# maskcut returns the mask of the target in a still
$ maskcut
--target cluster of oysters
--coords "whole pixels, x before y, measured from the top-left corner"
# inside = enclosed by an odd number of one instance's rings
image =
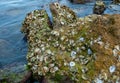
[[[113,25],[115,23],[114,18],[115,17],[111,18],[112,16],[91,15],[83,18],[78,18],[73,11],[69,8],[58,3],[54,3],[50,4],[50,9],[52,13],[53,17],[53,23],[51,28],[51,25],[50,20],[45,10],[35,10],[27,15],[23,23],[22,32],[26,35],[28,43],[28,53],[27,55],[28,65],[30,69],[33,72],[34,76],[45,76],[48,78],[53,80],[54,82],[59,83],[65,79],[70,79],[71,83],[75,82],[76,83],[92,83],[90,82],[96,83],[111,82],[115,82],[116,80],[116,83],[120,81],[119,75],[120,75],[119,71],[120,65],[120,43],[119,41],[115,43],[109,41],[111,38],[114,39],[113,35],[112,37],[110,37],[107,41],[106,37],[109,37],[109,34],[103,30],[107,30],[107,24]],[[114,77],[109,76],[114,74],[114,72],[117,72]],[[104,59],[107,60],[108,58],[108,63],[104,63]],[[120,38],[117,38],[119,34],[115,37],[116,40]],[[100,30],[104,32],[102,32],[98,31]],[[107,33],[108,35],[104,34]]]

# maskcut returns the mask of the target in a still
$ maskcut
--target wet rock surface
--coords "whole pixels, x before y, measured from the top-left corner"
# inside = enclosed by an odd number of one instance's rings
[[[113,3],[118,4],[120,3],[120,0],[113,0]]]
[[[82,82],[87,83],[91,82],[95,83],[110,82],[114,83],[115,82],[120,82],[120,69],[119,71],[120,65],[120,40],[119,36],[120,30],[119,25],[120,15],[90,15],[83,18],[79,18],[75,17],[74,12],[66,6],[62,6],[58,3],[54,3],[50,5],[51,6],[51,10],[53,17],[53,27],[56,27],[54,28],[50,28],[48,21],[49,21],[47,13],[43,10],[36,10],[28,14],[23,24],[22,33],[23,31],[26,35],[27,33],[28,45],[29,49],[28,50],[27,58],[28,62],[28,66],[33,72],[34,76],[43,76],[48,77],[49,81],[56,82],[58,83],[63,82],[67,83],[66,80],[72,82],[78,83]],[[70,22],[67,20],[70,19]],[[69,11],[66,10],[71,10]]]
[[[36,45],[33,44],[37,44],[38,41],[39,43],[39,38],[42,38],[42,35],[46,32],[47,32],[51,31],[51,27],[52,29],[50,22],[47,12],[44,10],[34,10],[33,12],[29,13],[28,13],[27,17],[26,17],[24,22],[23,23],[23,27],[21,29],[22,32],[24,32],[26,37],[27,37],[29,49],[31,49],[32,48],[33,50]]]
[[[69,0],[70,2],[79,4],[83,4],[84,3],[94,1],[92,0]]]
[[[59,3],[53,3],[51,4],[50,5],[50,9],[52,13],[53,19],[52,17],[53,21],[53,24],[54,28],[59,28],[59,27],[68,25],[76,21],[77,17],[75,13],[68,7],[64,5],[60,5]]]
[[[25,66],[22,64],[16,64],[15,66],[11,65],[10,67],[9,65],[9,69],[7,68],[0,69],[0,83],[20,83],[23,78],[24,78],[25,74],[27,74],[28,71],[27,71]]]
[[[94,27],[95,33],[96,34],[98,34],[98,38],[95,40],[93,41],[95,42],[92,48],[93,48],[95,52],[96,50],[96,57],[97,55],[95,62],[95,72],[96,72],[98,77],[96,78],[99,79],[104,82],[120,82],[120,80],[118,80],[120,76],[119,69],[118,63],[119,64],[120,63],[118,59],[120,51],[115,49],[118,48],[119,50],[120,45],[119,38],[116,38],[119,36],[115,35],[114,34],[113,36],[114,32],[114,30],[112,30],[113,31],[112,33],[111,30],[111,26],[112,28],[113,29],[118,30],[118,31],[120,30],[115,27],[119,27],[118,25],[119,15],[107,15],[103,16],[99,17],[100,18],[96,20],[97,24],[91,26]],[[94,31],[92,32],[90,33],[94,33]],[[96,27],[96,31],[95,29]]]
[[[106,9],[106,6],[104,2],[102,1],[96,1],[96,2],[93,9],[93,13],[96,14],[103,14]]]

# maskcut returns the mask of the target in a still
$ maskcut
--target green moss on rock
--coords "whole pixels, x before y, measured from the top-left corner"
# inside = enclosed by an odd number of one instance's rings
[[[95,75],[100,75],[99,72],[101,71],[100,67],[101,67],[107,71],[106,74],[109,71],[105,68],[107,68],[111,65],[117,62],[111,61],[114,59],[107,59],[110,61],[109,65],[105,65],[101,66],[102,65],[98,62],[104,62],[104,57],[106,58],[111,55],[115,53],[111,51],[115,44],[114,42],[109,39],[115,38],[108,33],[110,32],[105,30],[107,30],[106,26],[109,29],[108,23],[113,23],[113,21],[110,21],[111,18],[107,17],[108,16],[94,15],[87,16],[84,18],[77,18],[74,14],[74,12],[67,7],[66,6],[62,6],[57,3],[55,3],[50,5],[51,7],[51,11],[53,16],[53,20],[54,24],[53,23],[54,28],[50,29],[48,22],[48,17],[47,13],[43,10],[40,10],[37,14],[41,16],[42,13],[42,17],[37,17],[36,16],[36,12],[30,13],[31,17],[27,16],[25,20],[23,25],[23,29],[22,29],[25,34],[27,34],[29,51],[27,55],[28,65],[33,72],[34,76],[45,76],[55,82],[58,83],[65,81],[68,77],[73,83],[85,83],[94,81],[95,82],[100,78]],[[33,22],[31,18],[32,17],[36,18]],[[60,22],[64,22],[66,24],[61,25]],[[70,15],[70,16],[69,20],[66,14]],[[114,25],[116,24],[116,21],[114,21]],[[112,24],[109,25],[114,27]],[[65,21],[63,21],[59,20],[61,19]],[[117,46],[117,50],[118,48],[120,46]],[[106,38],[107,36],[108,40]],[[103,58],[103,60],[100,59]],[[63,16],[65,17],[60,17]]]

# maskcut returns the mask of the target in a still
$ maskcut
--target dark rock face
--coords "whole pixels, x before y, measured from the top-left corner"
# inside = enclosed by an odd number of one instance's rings
[[[102,1],[96,1],[96,2],[93,9],[93,13],[96,14],[103,14],[106,9],[105,3]]]
[[[24,77],[24,76],[27,72],[27,70],[26,70],[24,65],[15,65],[17,66],[13,67],[6,68],[2,70],[0,68],[0,83],[22,83],[20,82]],[[11,72],[11,70],[12,70],[12,71]]]
[[[70,2],[78,4],[82,4],[93,1],[94,0],[69,0]]]
[[[120,0],[113,0],[113,3],[117,4],[120,3]]]
[[[85,3],[85,1],[83,0],[69,0],[73,3]]]

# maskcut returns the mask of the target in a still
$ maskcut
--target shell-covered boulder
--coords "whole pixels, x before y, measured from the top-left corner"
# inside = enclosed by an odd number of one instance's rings
[[[68,7],[64,5],[60,5],[59,3],[54,3],[50,4],[50,9],[52,13],[53,19],[53,24],[54,28],[58,28],[62,26],[68,25],[74,22],[76,22],[77,17],[75,13]]]
[[[103,14],[106,9],[106,6],[104,2],[100,0],[96,1],[96,2],[93,9],[93,13],[96,14]]]
[[[31,48],[33,48],[35,46],[37,46],[33,44],[37,44],[39,40],[40,36],[41,38],[43,33],[44,35],[44,32],[48,32],[51,31],[52,28],[51,27],[50,20],[46,11],[44,10],[35,10],[31,12],[27,14],[27,15],[23,23],[22,29],[21,30],[25,35],[27,37],[28,43],[30,45],[27,45]]]
[[[98,16],[97,19],[94,20],[92,24],[91,32],[93,35],[93,36],[97,35],[99,36],[95,39],[94,40],[94,45],[90,48],[95,51],[96,55],[95,66],[95,72],[93,73],[96,73],[96,77],[94,77],[94,79],[95,83],[103,82],[104,83],[110,83],[108,82],[115,83],[119,83],[120,81],[120,52],[120,37],[118,33],[120,33],[120,28],[119,23],[120,19],[120,15],[105,15],[103,16]]]
[[[66,21],[63,21],[68,23],[64,25],[55,24],[56,23],[55,21],[54,26],[59,28],[55,28],[51,29],[50,30],[49,25],[47,20],[43,20],[41,19],[46,19],[46,15],[48,20],[48,14],[47,16],[45,12],[43,16],[40,20],[41,20],[39,24],[37,20],[33,21],[29,21],[28,24],[31,24],[32,28],[27,25],[28,26],[23,25],[23,32],[28,34],[28,42],[29,50],[27,55],[28,65],[30,69],[33,72],[34,76],[44,76],[53,81],[50,83],[66,83],[68,82],[66,80],[70,79],[70,82],[67,83],[90,83],[93,82],[93,83],[112,82],[112,83],[117,82],[119,83],[120,79],[120,51],[120,47],[119,34],[120,28],[116,22],[120,22],[119,19],[120,19],[120,15],[103,15],[105,16],[97,15],[93,15],[87,16],[83,18],[75,18],[78,19],[73,22],[65,20]],[[60,13],[54,17],[55,12],[59,12],[57,10],[53,11],[54,9],[51,11],[53,15],[53,21],[56,17],[56,19],[62,19],[59,16]],[[36,33],[30,34],[30,31],[36,31]],[[26,32],[26,27],[28,27],[29,33]],[[65,13],[69,11],[63,9]],[[61,11],[63,10],[61,9],[57,9]],[[31,42],[31,36],[33,40]],[[26,19],[24,23],[28,22],[26,21]],[[36,27],[34,24],[37,24]],[[41,16],[41,13],[37,13],[40,14]],[[67,16],[63,17],[66,18]],[[55,2],[54,5],[56,4]]]
[[[94,55],[92,51],[90,43],[89,38],[87,38],[87,34],[86,31],[88,27],[84,28],[83,27],[79,25],[79,26],[72,27],[66,26],[67,27],[62,27],[59,29],[55,29],[50,32],[51,33],[46,32],[46,34],[43,34],[42,38],[39,38],[39,43],[37,47],[31,52],[29,52],[27,56],[28,64],[31,68],[34,74],[47,76],[50,77],[56,77],[60,76],[61,77],[66,76],[71,79],[79,82],[80,80],[84,79],[88,79],[89,77],[89,75],[93,75],[92,73],[94,69],[93,64],[94,59]],[[90,69],[90,71],[87,70]],[[85,74],[86,73],[88,74]]]

